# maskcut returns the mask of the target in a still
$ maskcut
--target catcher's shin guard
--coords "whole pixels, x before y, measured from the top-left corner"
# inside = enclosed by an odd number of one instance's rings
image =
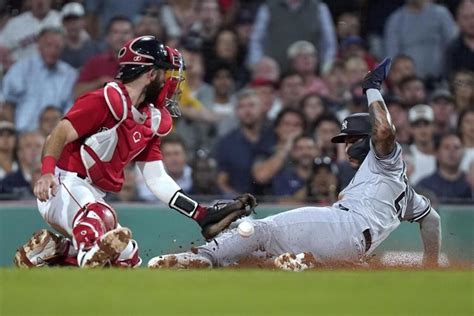
[[[98,267],[103,267],[107,265],[113,265],[119,257],[121,253],[125,250],[131,239],[132,233],[128,228],[120,227],[105,233],[89,250],[80,249],[77,257],[79,266],[91,268]]]
[[[73,221],[73,240],[75,248],[79,250],[81,249],[86,250],[91,249],[98,240],[107,232],[117,227],[117,220],[115,212],[108,204],[98,202],[88,204],[78,211]]]
[[[16,267],[25,268],[39,267],[57,264],[61,264],[64,259],[67,255],[71,244],[71,240],[44,229],[42,229],[34,233],[33,235],[27,243],[19,248],[16,253],[13,261]]]
[[[132,239],[128,244],[125,249],[121,252],[118,258],[113,264],[114,267],[135,268],[140,266],[142,262],[142,260],[139,255],[139,250],[138,245],[136,241]]]

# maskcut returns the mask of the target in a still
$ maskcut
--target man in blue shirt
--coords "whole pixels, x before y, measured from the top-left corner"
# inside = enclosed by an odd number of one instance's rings
[[[76,72],[71,66],[64,62],[59,60],[60,55],[64,45],[64,36],[62,30],[57,28],[45,28],[40,33],[38,39],[38,52],[32,56],[21,60],[13,65],[9,70],[4,79],[3,88],[3,96],[6,102],[4,108],[6,117],[13,118],[18,130],[35,130],[38,126],[38,118],[43,109],[49,105],[54,105],[65,111],[72,105],[72,89],[77,76]]]
[[[280,196],[290,196],[303,187],[306,182],[310,177],[313,166],[313,161],[316,157],[318,152],[314,139],[308,136],[300,136],[295,139],[290,156],[291,161],[289,165],[276,174],[272,181],[272,189],[273,195]]]
[[[431,175],[419,181],[418,187],[420,190],[429,191],[443,203],[465,201],[471,199],[471,191],[465,175],[459,168],[463,155],[463,149],[462,144],[458,136],[453,133],[449,133],[442,136],[437,144],[437,159],[438,169]]]
[[[238,94],[235,109],[235,114],[239,122],[239,127],[231,131],[219,139],[215,150],[215,154],[218,165],[218,176],[217,180],[220,190],[225,194],[231,195],[242,192],[254,192],[254,186],[251,174],[251,169],[255,155],[255,147],[261,142],[263,115],[262,105],[255,91],[251,90],[244,90]]]

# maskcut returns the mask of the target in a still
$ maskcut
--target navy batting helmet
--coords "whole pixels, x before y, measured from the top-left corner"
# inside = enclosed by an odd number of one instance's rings
[[[357,113],[350,115],[343,120],[340,133],[330,140],[334,143],[345,143],[347,137],[352,136],[360,136],[361,138],[350,147],[347,153],[350,157],[362,162],[365,158],[370,150],[370,138],[372,127],[370,120],[370,115],[367,113]]]
[[[139,76],[152,68],[158,68],[166,70],[175,68],[174,66],[170,61],[169,55],[164,45],[153,36],[141,36],[126,43],[124,47],[121,48],[118,54],[118,57],[120,68],[116,78],[125,82],[129,82],[139,77]]]

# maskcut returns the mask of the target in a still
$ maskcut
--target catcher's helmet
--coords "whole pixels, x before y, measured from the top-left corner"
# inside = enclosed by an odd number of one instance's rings
[[[142,74],[151,69],[152,67],[166,70],[175,68],[171,62],[167,51],[162,43],[153,36],[141,36],[126,43],[120,50],[118,54],[118,58],[120,66],[116,79],[122,80],[122,82],[129,82],[137,78]]]
[[[340,134],[339,134],[332,138],[332,143],[345,143],[347,136],[361,136],[361,138],[350,147],[347,153],[350,157],[355,159],[361,162],[365,159],[370,149],[370,137],[372,129],[372,126],[370,122],[370,117],[368,113],[357,113],[350,115],[343,120]]]

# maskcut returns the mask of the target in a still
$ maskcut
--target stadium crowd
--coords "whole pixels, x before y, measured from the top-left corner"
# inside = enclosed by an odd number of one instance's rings
[[[163,162],[168,172],[184,191],[192,195],[215,197],[233,197],[236,193],[251,192],[271,202],[328,204],[336,200],[339,191],[349,183],[354,173],[344,155],[344,148],[331,142],[331,138],[339,132],[342,119],[350,113],[367,111],[367,102],[360,85],[363,77],[384,55],[395,58],[383,93],[397,131],[397,141],[403,144],[408,180],[436,203],[474,203],[474,0],[437,2],[428,0],[363,1],[357,0],[199,0],[86,0],[75,2],[56,0],[0,1],[0,145],[0,199],[33,199],[32,187],[41,171],[41,149],[45,139],[77,97],[113,80],[118,68],[117,53],[124,44],[135,36],[153,35],[182,52],[186,62],[186,80],[182,88],[181,103],[182,117],[176,119],[173,133],[162,139]],[[120,193],[108,196],[111,201],[151,201],[155,199],[133,165],[126,169],[126,183]]]

